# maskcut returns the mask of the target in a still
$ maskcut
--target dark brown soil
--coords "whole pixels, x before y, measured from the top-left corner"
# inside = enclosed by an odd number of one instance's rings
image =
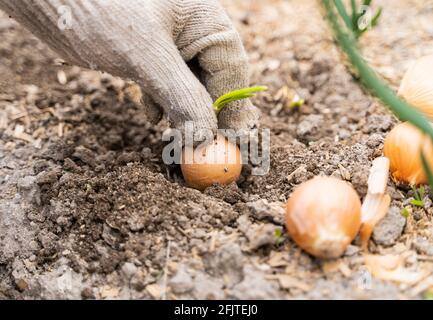
[[[146,120],[140,107],[134,103],[131,84],[105,74],[56,64],[57,56],[22,28],[0,12],[0,298],[38,299],[42,298],[97,299],[140,298],[148,299],[214,298],[257,299],[316,298],[350,299],[363,298],[420,298],[433,282],[431,277],[411,286],[374,279],[366,270],[356,241],[338,262],[322,262],[303,253],[289,238],[283,226],[283,206],[295,186],[316,175],[332,175],[351,182],[360,195],[364,197],[371,160],[381,155],[384,137],[397,121],[385,108],[367,94],[347,70],[344,58],[336,48],[316,1],[223,1],[238,27],[250,55],[253,83],[269,85],[270,91],[253,101],[263,110],[261,126],[272,130],[272,160],[270,174],[263,176],[244,176],[239,185],[209,188],[204,193],[185,187],[179,168],[165,166],[161,161],[162,134],[167,127],[165,121],[153,127]],[[360,42],[367,59],[395,88],[409,64],[418,57],[433,52],[433,7],[429,1],[376,1],[385,7],[380,27],[369,32]],[[407,188],[389,183],[393,213],[409,205],[412,214],[404,222],[399,214],[389,216],[370,242],[370,251],[381,254],[392,253],[405,255],[405,265],[413,271],[433,270],[433,246],[432,203],[427,198],[424,209],[407,204],[413,195]],[[287,108],[291,89],[307,101],[298,111]]]

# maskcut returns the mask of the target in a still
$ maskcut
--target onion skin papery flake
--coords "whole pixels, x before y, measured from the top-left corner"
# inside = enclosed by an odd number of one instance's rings
[[[368,250],[368,243],[374,228],[380,220],[384,218],[388,211],[391,201],[390,196],[386,193],[386,189],[389,178],[389,172],[390,162],[388,158],[384,157],[379,157],[373,161],[368,180],[368,191],[361,208],[362,217],[361,218],[362,224],[360,232],[361,245],[364,250]]]

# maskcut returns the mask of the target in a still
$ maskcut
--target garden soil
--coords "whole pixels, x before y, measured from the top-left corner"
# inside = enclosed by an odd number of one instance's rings
[[[343,257],[334,261],[320,261],[301,251],[291,240],[284,227],[284,205],[295,187],[316,175],[335,176],[352,183],[361,197],[365,197],[369,170],[373,159],[381,155],[385,136],[398,121],[387,109],[364,90],[336,45],[318,1],[252,0],[222,1],[241,34],[250,58],[252,83],[266,85],[271,89],[253,100],[262,111],[261,127],[271,129],[271,169],[266,176],[251,176],[247,166],[238,184],[211,187],[203,193],[186,187],[179,168],[162,164],[161,153],[164,146],[161,137],[168,126],[165,120],[155,126],[149,124],[137,100],[135,85],[109,75],[64,65],[52,51],[4,14],[0,15],[0,299],[185,299],[409,299],[420,298],[433,284],[433,247],[432,202],[426,197],[424,209],[409,205],[414,191],[390,181],[388,190],[393,200],[388,215],[376,228],[369,246],[370,254],[400,256],[404,272],[422,276],[416,281],[386,281],[370,274],[357,239],[347,250]],[[413,0],[383,1],[376,2],[385,8],[380,25],[362,36],[360,46],[368,62],[396,89],[405,71],[416,58],[433,53],[433,6],[430,1]],[[289,108],[295,93],[307,101],[301,108]],[[404,207],[409,214],[400,214]]]

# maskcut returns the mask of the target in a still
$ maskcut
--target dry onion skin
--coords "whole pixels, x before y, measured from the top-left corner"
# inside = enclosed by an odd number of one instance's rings
[[[237,181],[240,176],[242,168],[241,159],[241,153],[238,146],[228,141],[224,136],[218,135],[211,145],[201,146],[195,149],[191,148],[184,148],[182,155],[181,171],[188,186],[202,191],[214,184],[227,185]]]
[[[430,118],[430,120],[433,120],[433,54],[419,59],[406,73],[401,83],[398,94],[411,104]]]
[[[361,228],[359,233],[360,235],[361,245],[364,250],[368,250],[368,243],[375,226],[386,216],[391,202],[391,198],[386,192],[389,175],[389,166],[390,162],[387,157],[379,157],[373,161],[368,180],[368,191],[361,206]]]
[[[401,182],[408,183],[413,186],[421,184],[425,184],[428,182],[427,177],[423,169],[421,157],[421,151],[422,151],[431,167],[433,164],[433,145],[430,139],[418,129],[409,123],[405,122],[397,125],[388,135],[385,141],[384,148],[384,154],[390,161],[390,169],[393,177],[396,181]]]
[[[303,249],[312,255],[321,258],[329,259],[340,257],[345,251],[347,247],[356,236],[360,228],[361,222],[361,202],[358,195],[351,185],[339,179],[328,177],[316,177],[308,181],[297,187],[288,201],[286,208],[286,225],[289,232],[294,241]]]

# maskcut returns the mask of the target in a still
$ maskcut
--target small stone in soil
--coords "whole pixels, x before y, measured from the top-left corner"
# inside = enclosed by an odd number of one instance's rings
[[[201,272],[195,276],[194,281],[194,288],[193,292],[194,298],[199,300],[210,299],[217,300],[224,299],[225,293],[223,290],[223,281],[218,278],[212,278],[205,274]]]
[[[279,225],[284,225],[284,214],[285,216],[284,204],[279,202],[269,202],[265,199],[261,199],[256,201],[248,202],[247,205],[250,210],[252,217],[258,220],[266,220],[271,221]]]
[[[18,190],[21,194],[25,200],[31,203],[39,205],[41,201],[40,198],[40,190],[39,186],[36,182],[36,177],[32,176],[27,176],[18,180],[17,185]]]
[[[180,265],[175,276],[169,280],[169,285],[175,294],[183,294],[188,292],[192,290],[194,286],[193,285],[193,281],[191,276],[187,271],[185,265]]]
[[[245,262],[245,258],[239,245],[235,243],[231,243],[229,242],[218,248],[214,255],[207,261],[209,268],[213,269],[214,273],[224,277],[227,286],[231,286],[240,281],[243,277],[243,267]]]
[[[276,283],[269,281],[265,279],[265,275],[260,271],[251,266],[247,265],[244,269],[244,273],[245,275],[243,281],[236,285],[231,291],[231,296],[236,299],[249,300],[254,300],[275,299],[279,296],[278,287]]]
[[[425,238],[421,237],[417,237],[413,244],[413,248],[420,254],[423,254],[429,256],[433,256],[433,242],[428,240]]]
[[[84,288],[81,292],[81,297],[84,299],[94,299],[95,297],[95,296],[92,289],[87,287],[88,288]]]
[[[124,264],[121,269],[123,274],[127,277],[126,278],[130,279],[134,276],[137,271],[137,267],[132,263],[130,262],[128,262]]]
[[[89,149],[83,146],[78,146],[75,150],[73,157],[78,159],[80,160],[91,167],[95,167],[96,165],[96,160],[95,162],[96,155]]]
[[[56,182],[58,178],[60,175],[60,171],[57,169],[51,169],[51,170],[40,172],[36,177],[36,181],[39,185],[46,184],[50,184]]]
[[[320,130],[322,126],[323,120],[323,116],[314,114],[313,115],[309,115],[304,118],[298,125],[297,132],[296,130],[297,138],[304,143],[308,142],[313,141],[318,138],[320,134]]]
[[[117,163],[121,165],[124,165],[128,163],[139,162],[141,161],[141,158],[140,153],[136,152],[124,152],[126,153],[122,153],[117,159]]]
[[[15,283],[18,289],[18,290],[23,291],[27,289],[28,287],[28,283],[23,279],[17,279]]]
[[[390,246],[396,243],[396,242],[401,235],[403,231],[406,224],[406,219],[401,215],[398,207],[392,206],[389,211],[385,218],[381,220],[375,228],[373,232],[373,239],[377,244],[381,245]]]
[[[255,250],[262,247],[271,245],[275,245],[277,239],[276,236],[276,231],[278,227],[272,224],[264,224],[262,225],[255,226],[247,232],[247,236],[250,243],[250,249]]]

